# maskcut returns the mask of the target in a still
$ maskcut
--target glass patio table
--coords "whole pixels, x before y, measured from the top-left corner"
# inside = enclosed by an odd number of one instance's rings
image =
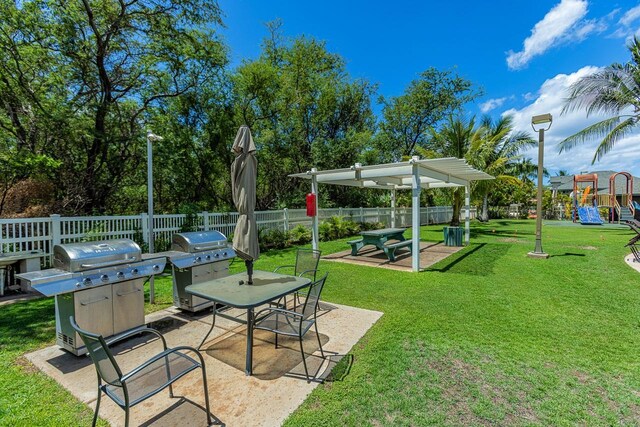
[[[236,274],[191,285],[185,288],[186,292],[214,302],[231,307],[247,310],[246,320],[222,313],[215,303],[213,307],[213,321],[210,329],[198,348],[202,346],[214,328],[216,315],[247,325],[246,359],[245,370],[245,375],[252,375],[252,357],[253,337],[254,309],[289,294],[308,286],[312,281],[308,278],[255,270],[253,274],[253,285],[246,284],[247,276],[246,272]]]

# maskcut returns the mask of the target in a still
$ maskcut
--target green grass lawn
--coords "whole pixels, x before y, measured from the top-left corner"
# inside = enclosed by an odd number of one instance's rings
[[[640,424],[640,275],[623,263],[624,245],[632,233],[623,228],[544,226],[544,250],[552,255],[548,260],[530,259],[526,255],[534,246],[534,221],[495,221],[486,224],[472,223],[471,246],[419,274],[322,261],[321,268],[330,272],[324,292],[325,300],[385,312],[383,316],[352,350],[353,364],[347,377],[320,385],[288,420],[286,425],[506,425],[585,425]],[[0,307],[0,425],[89,425],[91,412],[52,381],[34,370],[20,355],[54,342],[54,310],[51,298]],[[267,270],[294,261],[295,249],[264,253],[255,268]],[[148,311],[171,305],[170,276],[156,281],[158,305]],[[442,241],[441,225],[421,228],[422,240]],[[320,244],[324,254],[347,249],[345,240]],[[235,263],[233,269],[242,269],[242,263]]]

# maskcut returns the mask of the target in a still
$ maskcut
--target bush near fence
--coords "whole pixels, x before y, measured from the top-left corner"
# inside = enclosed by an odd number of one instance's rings
[[[53,245],[91,240],[104,240],[120,238],[128,238],[136,241],[146,250],[147,245],[149,217],[145,212],[139,215],[119,216],[102,216],[62,217],[56,214],[43,218],[0,219],[0,253],[8,253],[26,251],[41,251],[46,254],[51,254]],[[168,247],[173,234],[185,230],[217,230],[228,236],[232,236],[238,217],[238,212],[216,213],[202,212],[195,215],[175,214],[153,215],[154,242],[158,251],[162,248]],[[411,227],[411,208],[396,208],[394,213],[391,208],[336,208],[334,209],[319,209],[318,215],[321,222],[334,216],[362,224],[380,223],[390,227],[394,214],[396,227]],[[258,228],[265,230],[278,230],[291,236],[291,231],[295,230],[302,235],[300,227],[311,228],[311,218],[306,216],[306,209],[285,209],[274,211],[255,211]],[[451,219],[452,208],[448,206],[421,207],[420,221],[421,225],[449,223]],[[475,219],[475,208],[471,208],[470,218]],[[461,215],[463,220],[464,210]]]

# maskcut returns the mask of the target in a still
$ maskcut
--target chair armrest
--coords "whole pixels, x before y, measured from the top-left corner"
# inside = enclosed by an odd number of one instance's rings
[[[308,269],[310,270],[306,270],[298,274],[298,277],[304,277],[302,276],[309,273],[313,273],[314,274],[314,278],[318,271],[318,269]]]
[[[277,312],[281,313],[285,315],[289,315],[304,318],[303,314],[293,311],[277,307],[269,307],[263,309],[259,311],[254,315],[254,319],[258,319],[258,317],[266,317],[264,316],[259,316],[264,312]]]
[[[146,333],[150,333],[158,336],[162,340],[164,350],[168,349],[167,348],[167,344],[165,339],[163,335],[158,331],[152,328],[145,327],[135,330],[129,332],[119,336],[106,342],[108,347],[123,340],[131,337],[132,336],[141,334]]]
[[[187,346],[178,346],[178,347],[167,349],[153,357],[149,359],[141,365],[137,367],[131,371],[122,376],[121,381],[126,382],[130,378],[152,364],[165,357],[172,353],[177,352],[181,350],[186,350],[194,352],[198,357],[200,361],[201,366],[204,366],[204,361],[201,354],[195,348]]]
[[[273,270],[274,273],[283,268],[293,268],[295,271],[295,265],[282,265],[284,266],[280,266]]]

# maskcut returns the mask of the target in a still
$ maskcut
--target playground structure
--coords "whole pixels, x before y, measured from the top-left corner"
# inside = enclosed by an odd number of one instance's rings
[[[604,223],[600,215],[598,207],[598,176],[595,174],[574,175],[573,184],[573,222],[580,221],[581,224],[588,225],[600,225]],[[589,185],[582,190],[582,196],[580,200],[580,204],[578,204],[578,200],[581,189],[579,183],[589,183],[594,185]],[[593,188],[593,194],[590,193]]]
[[[636,213],[636,205],[633,200],[633,176],[627,172],[619,172],[612,175],[609,179],[609,194],[598,195],[598,177],[596,173],[591,174],[575,175],[573,181],[573,191],[572,216],[573,222],[580,221],[581,224],[590,225],[599,225],[605,223],[600,215],[599,208],[608,208],[608,219],[609,223],[618,222],[622,220],[633,219]],[[625,191],[621,195],[616,194],[615,182],[618,175],[623,175],[626,179]],[[581,186],[582,183],[590,184],[585,187]]]
[[[628,209],[632,220],[635,216],[636,212],[635,205],[633,201],[633,176],[627,172],[618,172],[610,177],[609,184],[609,198],[610,196],[609,206],[610,210],[609,215],[609,222],[611,223],[617,220],[625,219],[622,206]],[[618,175],[623,175],[626,179],[626,193],[621,194],[621,201],[619,202],[616,194],[615,185],[615,180]]]

